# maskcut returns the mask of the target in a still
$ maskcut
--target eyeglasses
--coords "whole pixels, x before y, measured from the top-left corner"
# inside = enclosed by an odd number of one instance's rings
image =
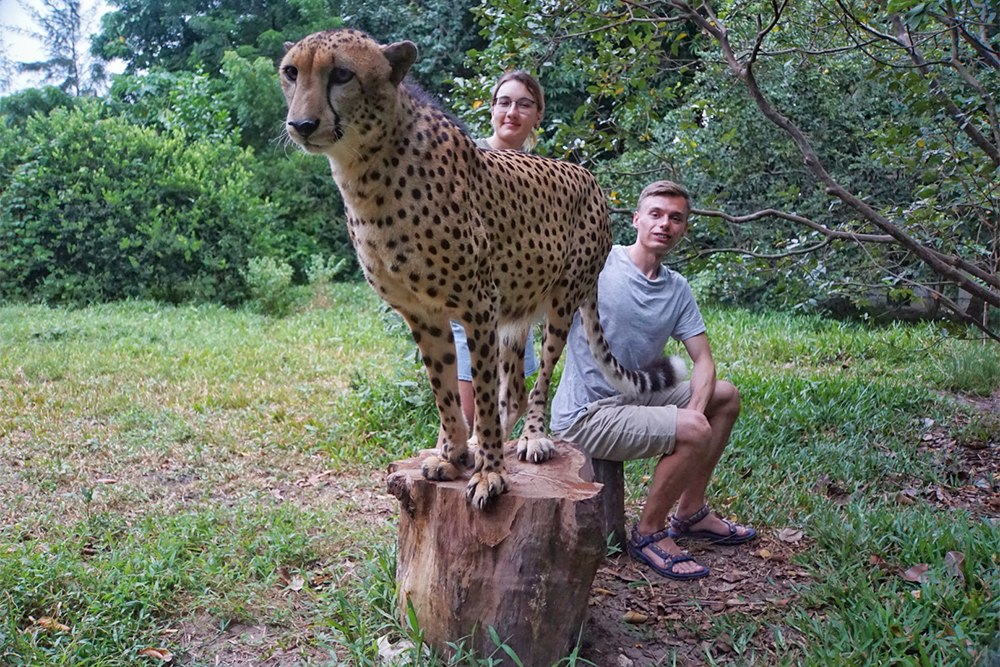
[[[509,97],[499,97],[494,100],[494,108],[505,112],[509,110],[512,104],[515,104],[518,110],[524,112],[528,112],[535,108],[537,104],[534,100],[527,98],[521,98],[513,102]]]

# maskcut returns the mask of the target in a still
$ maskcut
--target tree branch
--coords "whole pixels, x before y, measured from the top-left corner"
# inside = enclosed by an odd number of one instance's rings
[[[711,217],[716,217],[731,223],[741,224],[767,217],[776,217],[803,225],[815,230],[830,239],[867,243],[879,243],[886,244],[897,243],[896,239],[890,235],[878,235],[849,232],[834,230],[805,217],[772,209],[766,209],[742,216],[734,216],[721,211],[692,209],[690,214]]]
[[[935,251],[922,245],[898,226],[880,214],[865,202],[838,183],[829,173],[816,153],[805,133],[789,119],[776,110],[762,92],[755,78],[751,64],[741,65],[735,57],[725,27],[712,13],[706,2],[702,6],[711,19],[692,9],[684,0],[667,0],[669,4],[683,13],[693,22],[716,39],[730,68],[745,84],[751,96],[765,117],[788,134],[796,144],[806,164],[820,182],[826,185],[828,194],[839,198],[860,214],[863,219],[871,223],[896,240],[899,245],[906,249],[940,275],[953,281],[971,294],[1000,309],[1000,294],[994,292],[973,280],[954,267],[940,259]]]
[[[817,244],[781,253],[773,254],[767,254],[759,253],[739,248],[718,248],[699,250],[696,254],[699,258],[707,255],[722,253],[739,254],[749,256],[757,259],[772,260],[783,259],[792,256],[808,254],[830,244],[833,239],[827,238]]]
[[[945,93],[936,75],[932,73],[923,58],[907,35],[898,14],[892,14],[890,19],[897,32],[899,43],[904,44],[910,57],[920,72],[930,80],[931,88],[944,105],[946,111],[956,124],[990,159],[996,167],[1000,168],[1000,148],[992,144],[970,121],[967,115],[963,113]]]

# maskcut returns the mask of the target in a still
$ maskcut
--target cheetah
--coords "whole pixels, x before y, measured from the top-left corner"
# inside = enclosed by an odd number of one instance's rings
[[[466,465],[470,442],[476,454],[466,497],[480,510],[509,488],[503,457],[503,443],[523,413],[526,421],[516,449],[518,458],[540,464],[552,457],[555,448],[544,427],[551,377],[564,346],[575,311],[580,308],[592,352],[612,385],[628,395],[674,386],[687,370],[678,358],[664,358],[654,369],[626,370],[610,353],[597,312],[597,279],[613,242],[606,200],[595,178],[583,167],[516,151],[489,151],[478,148],[461,127],[404,78],[417,57],[417,47],[409,40],[382,46],[362,31],[341,29],[312,34],[296,43],[287,43],[278,74],[288,106],[286,133],[308,153],[327,156],[344,201],[349,234],[368,284],[404,318],[420,351],[441,420],[436,450],[422,461],[422,475],[431,480],[455,480]],[[475,435],[471,438],[459,404],[455,346],[448,320],[462,322],[468,334],[475,399]],[[544,314],[541,363],[537,381],[527,397],[523,375],[524,342],[529,329]]]

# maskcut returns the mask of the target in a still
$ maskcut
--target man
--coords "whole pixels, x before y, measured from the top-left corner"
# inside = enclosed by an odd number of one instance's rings
[[[599,280],[599,301],[602,323],[614,356],[626,367],[641,369],[660,357],[669,338],[680,340],[694,363],[690,379],[671,389],[630,400],[617,394],[602,376],[589,350],[578,313],[569,334],[565,368],[553,403],[551,429],[558,437],[578,444],[594,458],[621,461],[659,456],[641,517],[633,529],[627,546],[632,555],[666,577],[695,580],[710,572],[681,551],[674,539],[707,539],[719,544],[738,544],[755,538],[756,530],[733,524],[710,512],[706,503],[706,488],[729,439],[740,409],[739,393],[731,383],[716,380],[716,370],[703,320],[687,282],[681,275],[661,265],[666,255],[681,241],[687,230],[692,198],[682,186],[666,180],[652,183],[642,190],[632,222],[638,234],[634,245],[613,247]],[[675,515],[668,514],[676,502]]]

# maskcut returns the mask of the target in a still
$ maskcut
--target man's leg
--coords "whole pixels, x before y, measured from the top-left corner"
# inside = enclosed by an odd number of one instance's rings
[[[708,420],[700,412],[678,409],[676,437],[673,452],[660,458],[654,469],[648,495],[637,526],[640,535],[644,536],[665,529],[670,511],[701,466],[701,456],[711,439],[711,428]],[[676,563],[672,571],[681,575],[700,571],[705,568],[692,560]],[[675,555],[682,553],[682,549],[668,536],[654,544],[668,554]],[[661,567],[665,566],[664,559],[647,547],[642,552]]]
[[[676,516],[682,519],[695,515],[706,503],[706,494],[708,485],[721,456],[729,442],[732,430],[740,411],[740,398],[737,389],[729,382],[719,381],[706,410],[706,416],[711,429],[711,434],[702,450],[687,482],[682,488],[679,497]],[[689,527],[692,531],[708,531],[722,535],[728,534],[730,528],[717,515],[709,513],[705,518]],[[742,526],[737,526],[736,536],[746,536],[750,530]],[[692,411],[679,409],[679,416]],[[681,430],[679,417],[678,435]]]
[[[588,407],[587,413],[571,427],[559,434],[561,438],[578,444],[595,458],[622,461],[658,457],[647,500],[637,525],[640,536],[646,536],[666,529],[670,511],[690,481],[711,438],[711,427],[708,419],[698,411],[677,409],[676,403],[686,404],[690,397],[689,383],[684,383],[674,391],[647,397],[649,405],[630,404],[618,399],[606,399]],[[690,574],[704,571],[704,567],[692,561],[681,561],[672,567],[674,574]],[[671,556],[683,552],[664,532],[664,538],[654,544]],[[647,546],[642,553],[662,569],[665,559]]]

